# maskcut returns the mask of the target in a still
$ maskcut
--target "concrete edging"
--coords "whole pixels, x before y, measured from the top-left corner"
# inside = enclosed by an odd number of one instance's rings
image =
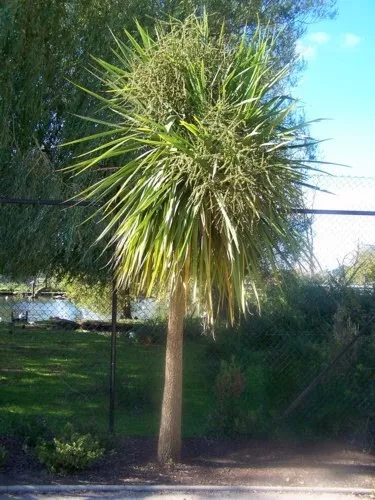
[[[95,492],[99,491],[106,492],[124,491],[133,492],[186,492],[213,491],[222,492],[226,491],[235,492],[263,492],[290,492],[346,494],[375,494],[375,489],[363,488],[322,487],[303,487],[281,486],[231,486],[203,485],[100,485],[96,484],[90,485],[18,485],[0,486],[0,493],[39,493],[58,492],[91,491]]]

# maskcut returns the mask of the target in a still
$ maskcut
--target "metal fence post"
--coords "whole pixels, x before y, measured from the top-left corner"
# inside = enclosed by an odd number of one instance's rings
[[[116,369],[116,337],[117,315],[117,294],[116,281],[117,280],[113,279],[112,284],[112,311],[111,346],[110,369],[109,399],[109,431],[112,435],[114,432],[114,419],[115,397]]]

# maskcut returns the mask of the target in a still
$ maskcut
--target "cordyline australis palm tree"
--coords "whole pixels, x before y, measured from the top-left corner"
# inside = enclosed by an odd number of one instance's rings
[[[292,207],[299,203],[307,167],[298,151],[315,142],[299,135],[301,128],[289,124],[293,101],[276,92],[289,70],[276,71],[272,51],[274,38],[260,28],[250,39],[245,31],[240,41],[224,33],[210,33],[208,16],[193,15],[183,22],[159,23],[153,38],[138,24],[139,41],[127,33],[126,44],[116,38],[116,65],[96,59],[97,69],[103,92],[97,93],[84,89],[102,101],[113,113],[107,130],[74,142],[94,141],[94,145],[71,169],[77,174],[121,158],[119,166],[79,195],[103,203],[103,216],[108,221],[103,236],[108,234],[114,249],[114,263],[119,286],[147,295],[157,286],[170,290],[165,376],[158,454],[160,461],[179,460],[181,440],[182,359],[183,323],[188,295],[200,305],[211,324],[223,303],[233,323],[237,311],[246,312],[245,283],[255,283],[261,262],[265,257],[273,265],[277,260],[276,250],[282,242],[291,247],[301,238],[290,229],[288,217]],[[212,290],[219,299],[213,303]]]

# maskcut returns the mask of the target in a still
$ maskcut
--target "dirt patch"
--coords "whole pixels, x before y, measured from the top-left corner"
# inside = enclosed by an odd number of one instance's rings
[[[185,440],[181,464],[160,466],[156,460],[156,440],[142,438],[129,438],[118,441],[114,450],[108,453],[102,460],[89,470],[72,476],[61,476],[48,473],[36,460],[30,448],[23,446],[20,441],[4,437],[0,442],[10,450],[7,464],[0,473],[0,484],[6,485],[17,484],[138,484],[170,484],[183,485],[190,484],[296,486],[310,486],[375,488],[375,455],[361,451],[344,443],[336,442],[295,445],[281,442],[255,441],[234,441],[202,439]]]

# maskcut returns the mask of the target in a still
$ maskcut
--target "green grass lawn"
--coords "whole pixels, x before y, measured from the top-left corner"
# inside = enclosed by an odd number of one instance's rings
[[[7,325],[0,325],[0,435],[16,431],[25,434],[37,431],[38,426],[45,426],[52,431],[58,430],[69,420],[79,429],[105,433],[108,428],[108,393],[110,350],[110,336],[96,333],[83,333],[30,328],[15,328],[12,333]],[[117,341],[117,377],[115,429],[117,434],[155,436],[158,428],[164,372],[165,347],[160,345],[145,346],[132,344],[120,337]],[[213,379],[212,367],[206,362],[205,347],[202,343],[186,342],[184,357],[184,382],[183,435],[187,437],[204,433],[213,401],[212,385]]]

